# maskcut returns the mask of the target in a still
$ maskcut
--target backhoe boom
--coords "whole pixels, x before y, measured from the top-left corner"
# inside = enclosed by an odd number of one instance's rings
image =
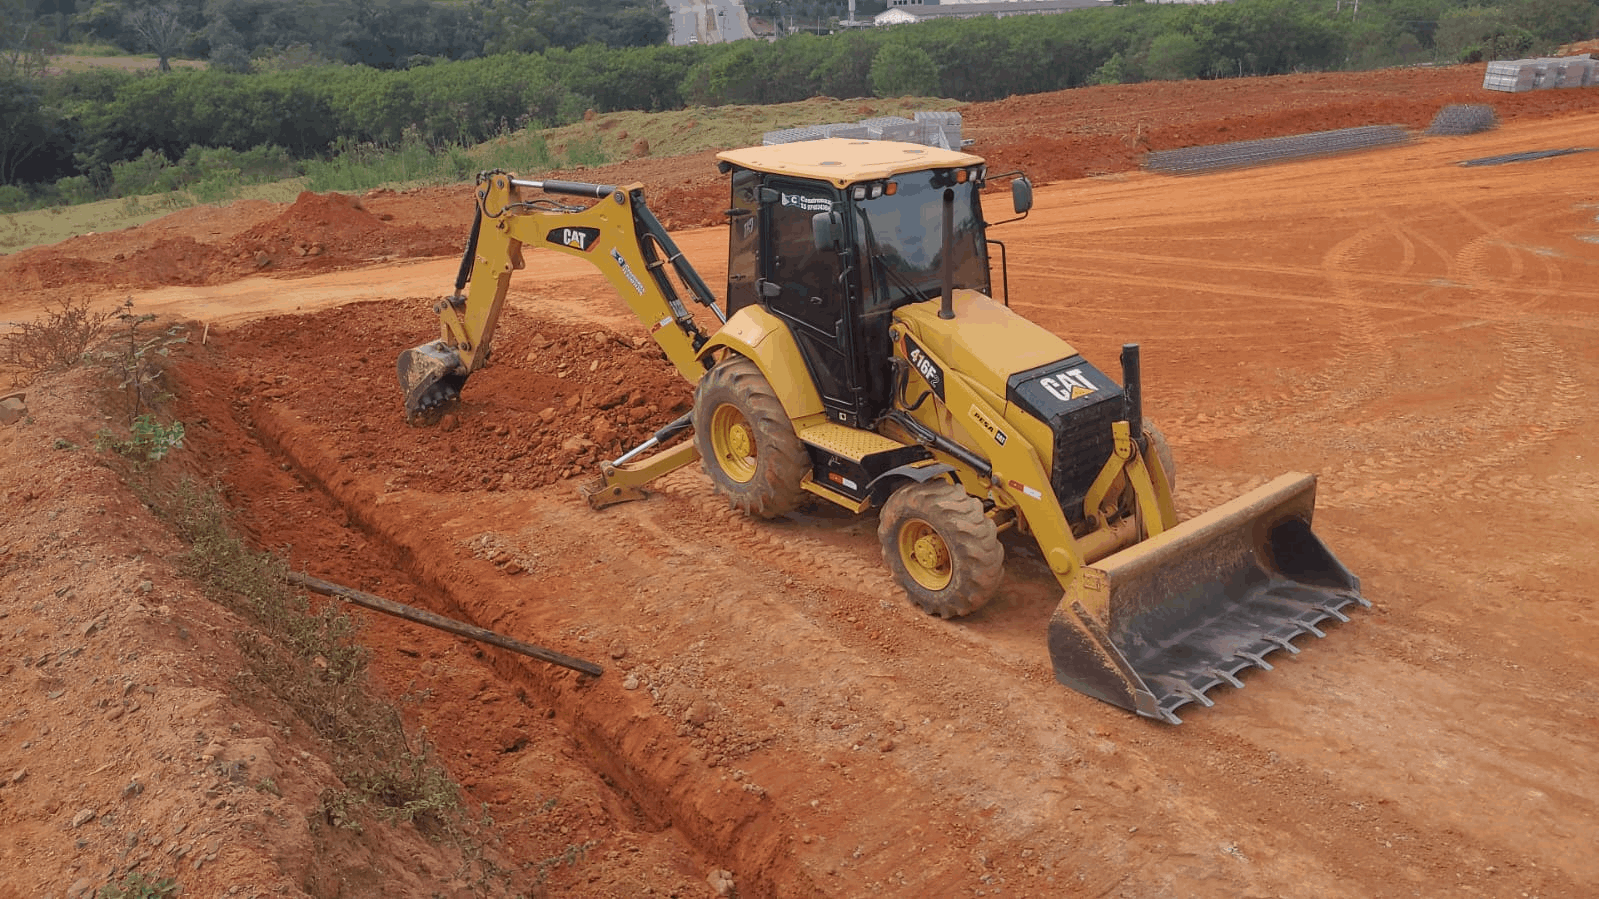
[[[683,303],[667,271],[668,265],[696,300],[724,320],[711,292],[646,205],[641,183],[618,186],[574,182],[522,180],[502,171],[480,174],[476,188],[477,210],[454,293],[433,306],[441,325],[440,340],[407,351],[399,358],[398,371],[409,415],[423,412],[457,397],[466,378],[486,364],[512,274],[524,268],[523,247],[542,247],[584,259],[597,267],[665,352],[667,358],[690,383],[696,383],[707,367],[697,354],[707,339]],[[591,206],[566,205],[547,198],[528,198],[534,192],[599,199]]]

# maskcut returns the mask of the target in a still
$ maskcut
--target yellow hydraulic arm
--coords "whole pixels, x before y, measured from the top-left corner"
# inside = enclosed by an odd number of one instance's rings
[[[685,258],[645,202],[641,183],[618,186],[574,182],[522,180],[505,171],[481,173],[476,186],[476,214],[453,294],[434,305],[442,326],[439,340],[405,351],[398,360],[398,372],[408,414],[414,415],[457,397],[467,376],[485,365],[512,273],[524,268],[523,246],[542,247],[581,258],[595,265],[645,326],[671,362],[690,383],[696,383],[708,365],[696,355],[707,339],[684,305],[666,270],[668,264],[697,301],[726,321],[707,285]],[[600,201],[588,206],[563,204],[538,193],[592,198]]]

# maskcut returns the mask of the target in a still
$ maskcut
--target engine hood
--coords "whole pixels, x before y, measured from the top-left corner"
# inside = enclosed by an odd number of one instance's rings
[[[955,290],[953,297],[954,319],[939,319],[940,303],[936,300],[908,305],[895,310],[894,318],[929,352],[940,358],[955,371],[975,381],[999,399],[1007,396],[1007,384],[1011,377],[1076,355],[1076,350],[1064,340],[981,293],[973,290]]]

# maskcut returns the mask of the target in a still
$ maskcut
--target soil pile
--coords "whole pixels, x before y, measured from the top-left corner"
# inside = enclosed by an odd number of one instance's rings
[[[441,255],[458,252],[461,235],[452,229],[434,228],[394,228],[385,222],[394,216],[370,213],[361,199],[335,192],[320,194],[303,191],[294,203],[270,219],[255,226],[232,240],[223,252],[234,261],[236,270],[312,271],[327,270],[376,260]]]
[[[248,324],[230,333],[217,334],[249,375],[240,390],[265,401],[289,403],[332,442],[351,447],[345,455],[354,472],[386,471],[390,487],[446,492],[542,487],[564,478],[594,475],[597,461],[614,458],[690,408],[693,392],[652,342],[602,329],[577,329],[533,318],[512,308],[504,313],[488,367],[470,377],[461,400],[428,426],[407,426],[394,371],[399,352],[426,341],[418,326],[426,318],[398,313],[394,302],[355,303],[312,315],[285,316]],[[328,345],[348,348],[330,363],[320,348]],[[393,405],[371,402],[372,395],[393,395]],[[430,301],[416,300],[418,313]]]

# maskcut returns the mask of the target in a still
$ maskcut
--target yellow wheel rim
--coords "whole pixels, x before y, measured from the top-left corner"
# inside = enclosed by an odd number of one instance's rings
[[[747,483],[754,478],[757,460],[756,444],[752,428],[739,410],[735,406],[723,404],[714,411],[711,422],[711,440],[717,463],[723,472],[736,482]]]
[[[916,582],[928,590],[937,591],[948,587],[952,577],[952,568],[949,550],[945,542],[931,526],[921,520],[913,520],[905,523],[900,529],[898,542],[900,555],[907,571]]]

